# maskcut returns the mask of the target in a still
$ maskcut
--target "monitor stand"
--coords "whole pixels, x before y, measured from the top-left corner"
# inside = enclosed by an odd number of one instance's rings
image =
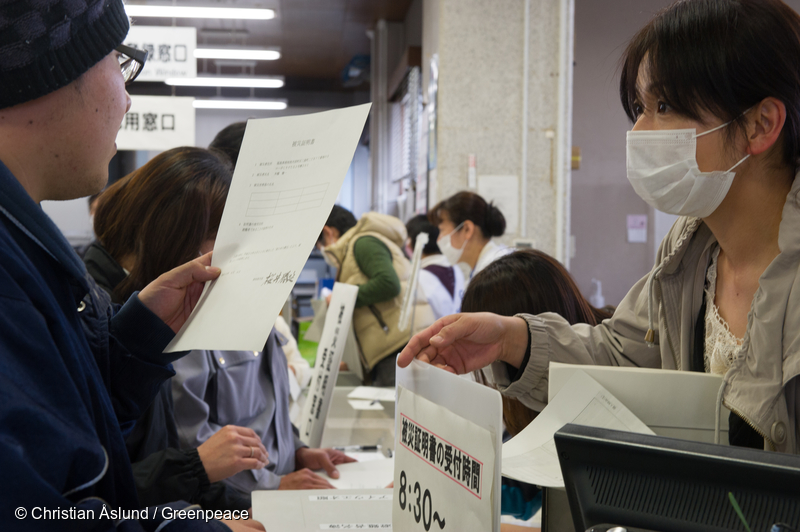
[[[549,488],[542,488],[542,532],[576,532],[569,506],[568,498],[565,489]]]

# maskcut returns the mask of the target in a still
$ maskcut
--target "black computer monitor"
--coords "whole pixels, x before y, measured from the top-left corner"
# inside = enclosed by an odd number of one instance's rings
[[[703,443],[568,424],[554,435],[575,529],[580,532],[596,526],[598,530],[611,525],[662,532],[679,531],[747,531],[729,499],[729,492],[734,495],[752,532],[769,532],[773,524],[781,522],[800,532],[800,456]]]

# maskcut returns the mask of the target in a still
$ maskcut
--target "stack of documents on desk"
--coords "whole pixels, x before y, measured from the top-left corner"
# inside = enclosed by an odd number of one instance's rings
[[[253,518],[263,523],[269,532],[317,532],[321,530],[351,530],[366,529],[392,532],[392,489],[380,489],[378,490],[307,490],[289,491],[273,490],[252,492]]]
[[[604,388],[582,371],[576,371],[546,408],[521,432],[503,445],[502,472],[503,476],[543,487],[564,487],[564,482],[553,437],[555,433],[567,423],[571,423],[646,434],[655,434],[627,408]]]

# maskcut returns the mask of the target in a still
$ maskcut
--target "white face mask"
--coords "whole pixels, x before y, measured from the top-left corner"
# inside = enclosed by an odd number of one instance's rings
[[[451,240],[453,234],[460,230],[463,225],[463,221],[450,233],[440,238],[437,242],[437,244],[441,252],[451,265],[455,266],[459,262],[464,250],[466,243],[460,248],[453,247]]]
[[[727,126],[729,122],[698,135],[694,129],[650,131],[628,131],[627,136],[627,176],[637,194],[652,207],[666,213],[703,218],[713,213],[720,204],[729,190],[735,175],[733,170],[748,158],[748,154],[727,171],[700,172],[696,159],[696,138]]]

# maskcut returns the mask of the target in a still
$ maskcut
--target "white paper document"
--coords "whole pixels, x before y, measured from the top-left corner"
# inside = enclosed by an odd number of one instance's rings
[[[553,437],[555,433],[566,424],[570,423],[652,435],[655,434],[626,407],[604,388],[582,371],[576,371],[542,412],[521,432],[503,445],[502,474],[507,477],[543,487],[565,487]]]
[[[373,489],[371,490],[284,490],[252,491],[253,518],[263,524],[268,532],[317,532],[321,530],[372,530],[391,531],[392,489]]]
[[[366,386],[359,386],[347,395],[348,399],[375,400],[389,402],[395,402],[395,389],[393,388],[370,387]]]
[[[371,461],[382,460],[386,459],[382,452],[378,451],[346,451],[345,454],[350,457],[360,462],[366,462]]]
[[[394,459],[385,457],[380,460],[372,460],[364,462],[357,462],[341,464],[336,466],[341,476],[337,479],[328,478],[324,472],[320,473],[334,486],[339,489],[380,489],[385,488],[393,481],[394,465]]]
[[[383,405],[377,400],[371,400],[349,399],[348,402],[352,409],[357,410],[384,410]]]
[[[261,350],[283,304],[286,300],[315,243],[336,199],[349,166],[369,112],[370,104],[349,108],[297,116],[249,120],[217,236],[212,265],[221,268],[222,274],[217,280],[207,284],[198,304],[183,327],[165,351],[169,352],[194,349]]]
[[[548,396],[553,398],[577,371],[582,371],[606,389],[625,405],[644,423],[659,436],[714,443],[717,397],[723,376],[697,372],[631,367],[592,366],[556,363],[552,362],[549,369]],[[720,444],[728,445],[728,409],[722,405],[720,419]],[[664,408],[664,404],[669,404],[670,408]]]

